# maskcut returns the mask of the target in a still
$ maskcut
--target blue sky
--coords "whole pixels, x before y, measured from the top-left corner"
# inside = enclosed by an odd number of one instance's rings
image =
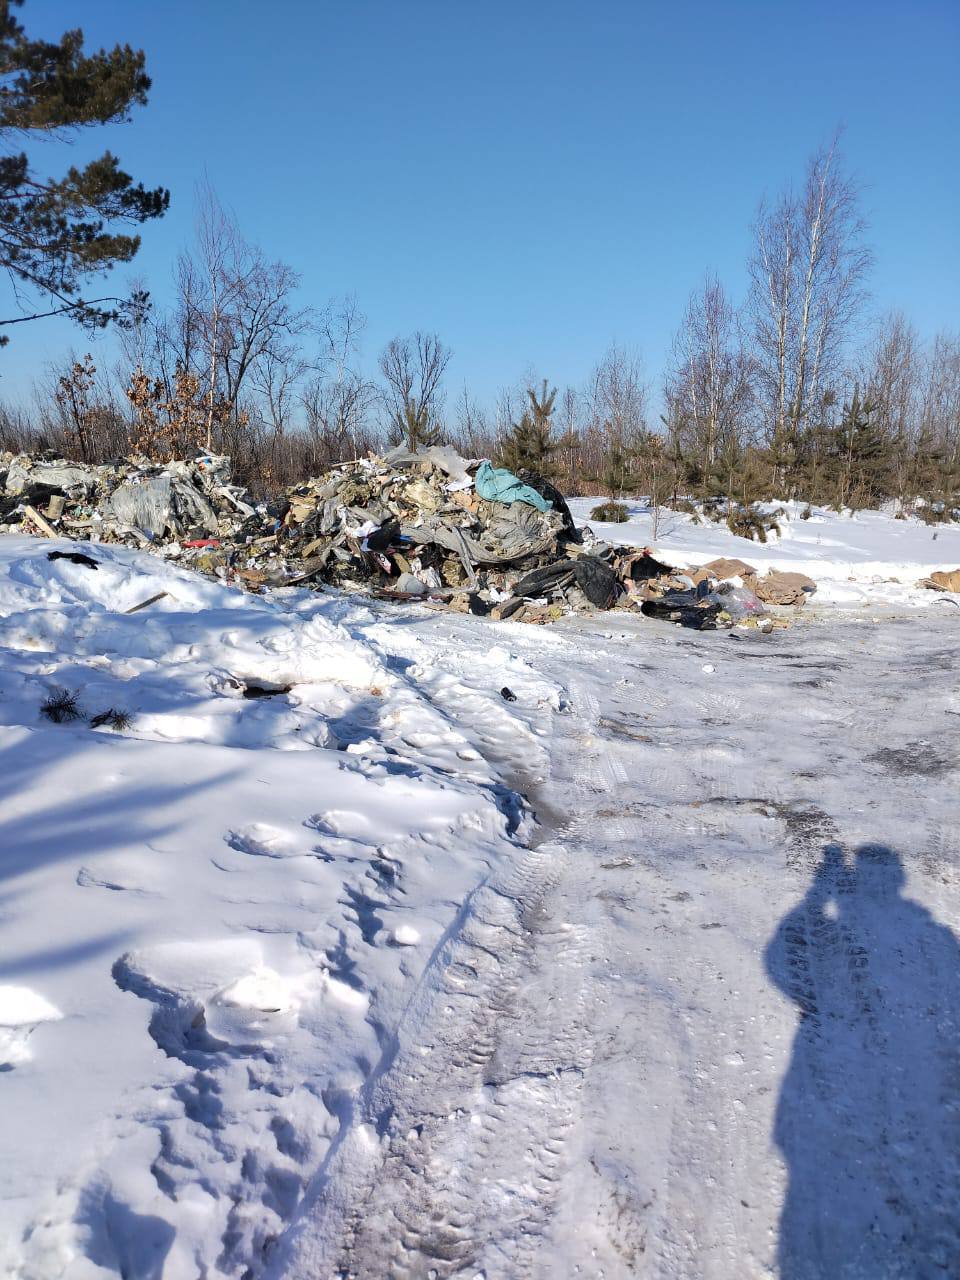
[[[456,352],[447,377],[451,394],[465,381],[484,402],[531,367],[560,385],[580,383],[612,339],[641,350],[651,382],[658,384],[687,295],[709,269],[718,273],[736,300],[743,296],[751,222],[760,197],[801,176],[806,157],[843,122],[847,163],[862,182],[877,264],[872,280],[874,311],[901,307],[925,334],[960,326],[960,89],[960,4],[933,0],[733,3],[533,0],[280,0],[269,6],[246,0],[29,0],[20,15],[30,32],[51,35],[81,24],[91,46],[124,41],[145,49],[155,89],[129,125],[88,133],[72,147],[78,158],[110,146],[138,179],[172,189],[171,212],[147,228],[135,267],[159,301],[168,293],[172,260],[192,233],[196,183],[205,175],[248,237],[301,271],[305,302],[353,292],[369,321],[363,345],[368,368],[388,338],[420,328],[436,331]],[[76,327],[59,320],[24,325],[0,356],[0,395],[16,399],[48,360],[92,344]],[[59,147],[51,168],[68,163]]]

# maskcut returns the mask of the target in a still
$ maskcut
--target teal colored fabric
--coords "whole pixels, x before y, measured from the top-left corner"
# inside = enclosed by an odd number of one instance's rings
[[[477,472],[474,481],[476,491],[481,498],[510,504],[522,502],[533,506],[543,513],[552,509],[552,504],[529,485],[525,484],[509,470],[502,468],[493,468],[489,461],[483,461]]]

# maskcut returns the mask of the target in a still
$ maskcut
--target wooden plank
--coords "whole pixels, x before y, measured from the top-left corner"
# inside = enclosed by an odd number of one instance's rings
[[[25,503],[24,510],[26,515],[37,528],[48,538],[55,539],[60,536],[31,505]]]

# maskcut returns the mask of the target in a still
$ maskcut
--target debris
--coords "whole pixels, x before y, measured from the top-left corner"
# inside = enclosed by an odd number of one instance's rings
[[[717,619],[722,607],[714,601],[697,599],[695,591],[678,592],[673,591],[656,598],[644,600],[641,605],[641,612],[646,616],[676,623],[682,626],[698,630],[717,628]]]
[[[503,602],[494,605],[490,611],[490,615],[495,621],[508,620],[524,607],[525,601],[520,597],[514,596]]]
[[[284,695],[290,692],[292,685],[256,683],[246,681],[241,683],[241,693],[243,698],[254,699]]]
[[[55,538],[58,536],[56,532],[36,510],[29,504],[25,504],[23,509],[24,513],[41,532],[48,538]]]
[[[621,578],[635,582],[671,575],[675,572],[671,567],[653,557],[649,548],[644,548],[634,554],[628,554],[621,557],[620,566]]]
[[[163,591],[152,596],[132,607],[124,611],[127,615],[135,613],[151,605],[168,596],[169,592]]]
[[[544,497],[532,486],[524,483],[512,472],[503,468],[494,468],[488,460],[480,463],[474,479],[474,486],[478,495],[484,499],[509,504],[520,502],[531,505],[543,513],[552,509],[552,503]]]
[[[918,586],[937,591],[960,593],[960,568],[950,571],[935,571],[927,578],[920,581]]]
[[[401,573],[395,584],[395,590],[402,593],[413,595],[423,595],[427,594],[429,589],[427,585],[419,579],[409,573]]]
[[[573,561],[573,571],[577,584],[590,603],[600,609],[607,609],[613,605],[621,591],[619,580],[616,573],[596,555],[586,555]]]
[[[151,552],[251,592],[282,586],[336,587],[392,601],[416,601],[427,607],[537,625],[551,623],[570,613],[620,608],[693,626],[727,626],[763,610],[756,597],[779,600],[791,575],[768,575],[761,591],[754,569],[740,560],[717,560],[690,575],[659,560],[650,548],[614,547],[577,528],[561,492],[533,471],[512,472],[483,460],[465,459],[448,446],[414,450],[399,448],[338,464],[267,501],[257,502],[231,479],[229,459],[208,454],[163,464],[136,457],[93,466],[52,457],[7,456],[0,505],[0,530],[16,531],[25,520],[48,536],[93,542],[119,542]],[[745,598],[729,593],[728,578],[738,576],[749,590]],[[134,613],[164,598],[162,592],[127,611]]]
[[[744,578],[757,578],[757,570],[753,567],[739,559],[722,557],[700,566],[700,572],[721,580],[737,577]]]
[[[717,585],[715,590],[708,592],[706,597],[716,600],[721,606],[722,613],[737,623],[755,620],[762,616],[765,612],[762,601],[749,586],[735,587],[729,581]]]
[[[95,570],[99,569],[99,562],[84,553],[78,552],[72,552],[52,551],[47,554],[48,561],[66,560],[78,565],[86,566]]]
[[[752,586],[757,596],[763,603],[781,605],[803,605],[816,590],[816,583],[804,574],[771,570],[764,578],[759,578]]]

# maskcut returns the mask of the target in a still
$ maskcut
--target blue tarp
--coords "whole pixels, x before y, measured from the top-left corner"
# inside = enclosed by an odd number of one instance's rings
[[[552,509],[552,504],[529,485],[525,484],[509,470],[502,468],[494,468],[489,461],[483,461],[479,467],[474,480],[475,490],[481,498],[510,504],[522,502],[533,506],[543,513]]]

